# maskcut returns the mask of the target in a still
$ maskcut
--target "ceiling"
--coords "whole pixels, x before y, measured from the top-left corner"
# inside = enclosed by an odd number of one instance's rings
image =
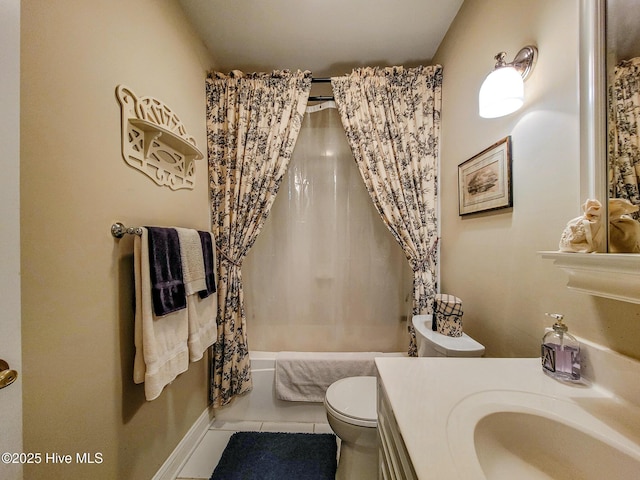
[[[246,72],[269,71],[274,69],[311,70],[315,78],[349,73],[354,67],[401,65],[407,66],[428,65],[464,0],[178,0],[216,62],[215,69],[224,72],[236,69]]]

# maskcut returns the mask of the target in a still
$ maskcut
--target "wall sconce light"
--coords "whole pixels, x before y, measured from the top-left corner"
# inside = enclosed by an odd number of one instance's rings
[[[505,63],[506,52],[500,52],[495,57],[496,63],[493,71],[486,77],[479,91],[479,115],[484,118],[494,118],[507,115],[519,109],[524,104],[524,82],[533,69],[537,58],[537,47],[529,45],[521,49],[511,63]]]

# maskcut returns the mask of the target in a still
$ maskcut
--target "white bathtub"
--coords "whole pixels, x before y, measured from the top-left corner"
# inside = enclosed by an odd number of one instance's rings
[[[248,394],[238,397],[231,404],[215,410],[216,419],[222,421],[254,421],[277,422],[322,423],[326,423],[326,413],[323,403],[301,402],[290,402],[277,399],[275,393],[275,368],[276,352],[252,351],[250,353],[253,390]],[[387,353],[383,356],[404,356],[404,353]]]

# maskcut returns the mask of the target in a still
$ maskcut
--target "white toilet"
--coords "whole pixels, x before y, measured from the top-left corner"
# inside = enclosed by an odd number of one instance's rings
[[[324,401],[329,425],[341,440],[340,451],[336,480],[367,480],[377,478],[378,460],[377,433],[377,411],[376,407],[377,395],[376,377],[370,376],[345,377],[330,385],[326,392]],[[484,346],[465,334],[460,337],[451,337],[434,332],[431,327],[432,315],[415,315],[412,320],[416,333],[418,356],[481,357],[485,352]]]
[[[377,382],[375,376],[357,376],[340,379],[330,385],[326,392],[324,401],[328,422],[334,432],[341,440],[338,466],[335,480],[365,480],[377,478],[378,459],[377,454],[377,410],[376,406],[377,396]]]
[[[485,350],[484,346],[464,333],[459,337],[452,337],[444,335],[432,330],[432,315],[414,315],[412,319],[412,323],[416,332],[416,338],[419,357],[480,357],[484,355]]]

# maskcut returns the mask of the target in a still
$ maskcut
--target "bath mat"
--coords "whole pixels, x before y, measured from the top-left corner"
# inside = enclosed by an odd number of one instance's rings
[[[331,434],[252,432],[239,432],[232,435],[210,480],[284,480],[288,479],[303,480],[334,480],[337,466],[336,455],[337,451],[336,436]]]

